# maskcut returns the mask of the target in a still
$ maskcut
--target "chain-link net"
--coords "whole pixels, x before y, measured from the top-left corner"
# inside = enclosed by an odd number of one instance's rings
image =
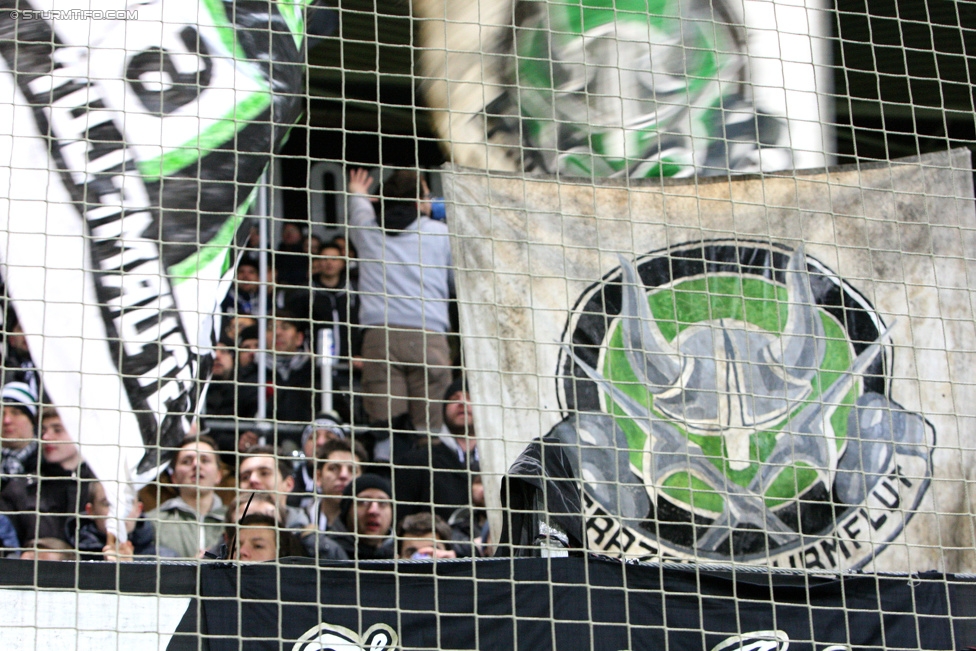
[[[976,645],[971,575],[976,569],[972,484],[976,385],[969,377],[976,344],[972,291],[976,230],[970,150],[976,142],[970,73],[976,10],[967,3],[725,0],[484,0],[72,3],[55,0],[0,1],[0,272],[3,282],[0,502],[0,625],[10,648],[557,649],[948,649]]]

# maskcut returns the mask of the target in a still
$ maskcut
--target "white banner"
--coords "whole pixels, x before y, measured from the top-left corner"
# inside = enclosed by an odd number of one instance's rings
[[[968,434],[976,424],[976,386],[968,380],[976,349],[972,288],[976,239],[969,151],[961,150],[876,166],[726,182],[597,184],[494,176],[460,168],[447,175],[449,221],[454,233],[466,365],[471,373],[483,466],[493,486],[529,440],[541,437],[567,451],[583,484],[588,545],[593,550],[632,557],[742,562],[805,569],[976,572],[970,491],[976,446]]]
[[[83,650],[134,649],[166,649],[190,602],[190,598],[156,595],[111,594],[71,591],[20,589],[0,589],[0,626],[4,630],[4,646],[13,649],[35,649],[50,648]]]

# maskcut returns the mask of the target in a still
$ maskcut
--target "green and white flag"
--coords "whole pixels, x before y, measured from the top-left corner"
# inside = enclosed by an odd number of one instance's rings
[[[562,176],[656,178],[823,167],[832,148],[829,52],[830,14],[821,0],[786,3],[711,0],[585,0],[577,2],[529,0],[415,0],[411,5],[419,26],[418,72],[426,105],[431,108],[431,124],[456,164],[482,169],[558,174]]]
[[[530,440],[539,438],[566,451],[583,491],[587,548],[634,558],[736,562],[804,569],[973,572],[976,568],[969,482],[975,460],[976,387],[970,379],[976,341],[971,284],[976,238],[969,151],[962,150],[874,166],[729,181],[575,184],[548,178],[514,178],[458,168],[447,176],[449,222],[454,230],[465,363],[470,372],[486,485],[494,485]]]
[[[297,93],[304,73],[303,3],[235,6],[218,0],[148,1],[134,4],[113,0],[89,11],[63,0],[1,1],[0,21],[0,185],[0,269],[48,393],[94,474],[112,487],[106,491],[116,513],[129,513],[117,503],[133,500],[134,488],[153,476],[192,427],[203,385],[210,375],[218,306],[228,289],[235,262],[230,247],[254,197],[254,186],[302,109]]]

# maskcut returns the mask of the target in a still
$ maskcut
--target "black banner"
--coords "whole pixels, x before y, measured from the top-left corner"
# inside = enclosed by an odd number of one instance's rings
[[[120,593],[119,611],[130,610],[124,599],[191,597],[182,620],[159,632],[171,636],[168,649],[276,649],[302,651],[333,649],[526,649],[666,650],[831,651],[871,649],[963,649],[976,645],[976,580],[931,573],[911,576],[844,575],[831,577],[680,566],[626,564],[591,558],[484,559],[479,561],[342,563],[319,567],[309,564],[195,564],[34,562],[0,559],[0,596],[14,589],[79,592]]]
[[[827,650],[884,648],[949,649],[976,643],[976,637],[962,633],[964,644],[954,644],[951,612],[976,605],[973,583],[957,584],[942,575],[907,577],[847,576],[836,578],[744,572],[709,571],[701,568],[645,566],[583,558],[535,559],[437,563],[385,563],[327,567],[253,565],[206,568],[201,574],[206,631],[211,649],[323,649],[340,648],[541,649],[706,649]],[[950,601],[948,584],[966,593]]]

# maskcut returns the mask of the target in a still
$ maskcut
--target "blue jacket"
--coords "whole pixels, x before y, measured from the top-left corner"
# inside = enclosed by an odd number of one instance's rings
[[[0,556],[18,552],[11,551],[20,547],[20,542],[15,527],[9,518],[5,515],[0,514]]]

